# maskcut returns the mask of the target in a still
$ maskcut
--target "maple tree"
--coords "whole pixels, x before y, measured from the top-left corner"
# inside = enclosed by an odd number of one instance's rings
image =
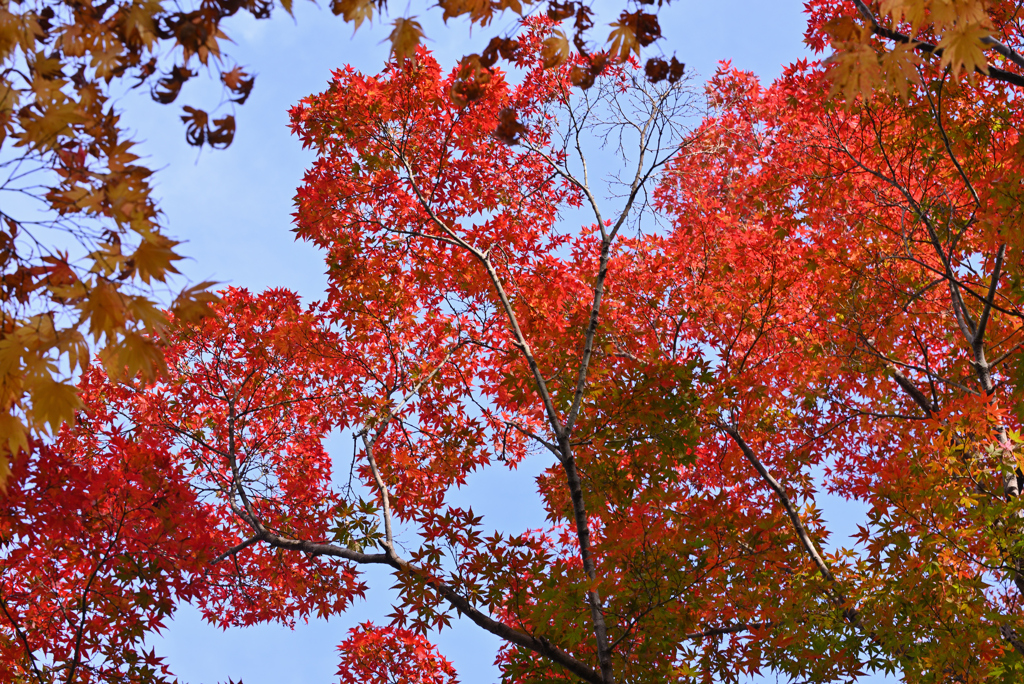
[[[303,307],[291,292],[226,290],[214,317],[182,322],[167,332],[166,378],[116,382],[94,365],[82,375],[79,419],[16,464],[8,495],[0,504],[0,673],[14,682],[162,681],[172,677],[159,657],[140,646],[181,601],[192,601],[214,625],[242,625],[336,615],[364,594],[361,566],[389,567],[399,594],[391,624],[360,624],[340,643],[341,680],[452,682],[454,669],[426,638],[459,615],[504,641],[497,658],[504,681],[730,682],[771,670],[801,681],[851,681],[873,669],[899,673],[908,682],[1015,682],[1024,670],[1024,549],[1019,452],[1022,321],[1019,142],[1014,91],[998,80],[956,81],[940,62],[922,62],[919,82],[851,108],[827,96],[840,63],[795,65],[768,88],[746,73],[723,69],[703,96],[681,81],[650,82],[636,63],[606,65],[587,90],[575,85],[590,63],[578,54],[553,68],[545,52],[552,25],[533,20],[512,59],[523,77],[513,86],[498,69],[445,73],[425,50],[373,77],[342,68],[326,91],[303,100],[292,112],[293,130],[317,156],[296,196],[297,235],[324,250],[329,276],[324,301]],[[478,470],[516,468],[535,452],[550,459],[536,486],[548,520],[542,529],[508,534],[452,499]],[[819,503],[823,492],[863,504],[867,518],[852,540],[833,538]],[[609,145],[625,165],[606,188],[591,153]],[[325,452],[324,439],[339,429],[357,443],[351,462]],[[832,28],[813,4],[811,38]]]

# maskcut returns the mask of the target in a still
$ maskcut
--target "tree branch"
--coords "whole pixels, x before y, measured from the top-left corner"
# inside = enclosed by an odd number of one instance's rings
[[[983,309],[978,322],[975,335],[971,343],[976,355],[981,354],[983,359],[984,353],[983,347],[985,331],[991,312],[1002,268],[1006,247],[1005,243],[998,248],[996,256],[988,292],[983,304]]]
[[[697,640],[709,637],[729,635],[745,631],[751,631],[771,627],[773,623],[769,622],[753,622],[751,623],[740,623],[723,627],[709,628],[699,632],[685,634],[684,640]]]
[[[483,629],[507,641],[532,651],[549,659],[590,684],[604,684],[603,678],[584,663],[558,648],[542,637],[535,637],[494,619],[484,613],[446,584],[398,556],[394,551],[382,554],[365,554],[332,544],[290,539],[268,532],[261,536],[264,542],[277,548],[303,552],[310,555],[335,557],[361,564],[376,564],[387,565],[398,571],[413,574],[431,586],[453,607]]]
[[[260,535],[256,535],[234,546],[220,554],[211,561],[211,565],[215,565],[230,556],[232,556],[245,549],[257,543],[264,538]]]
[[[792,503],[781,484],[769,473],[740,434],[736,428],[720,422],[715,425],[731,437],[762,478],[775,493],[777,498],[789,517],[802,546],[817,568],[819,573],[825,578],[830,586],[828,592],[833,601],[843,612],[844,617],[853,626],[860,627],[859,611],[852,607],[847,607],[847,599],[840,584],[819,552],[799,516],[797,509]]]
[[[416,180],[414,172],[406,157],[399,153],[399,158],[404,168],[413,191],[421,207],[433,223],[453,241],[468,252],[482,264],[498,296],[512,331],[515,343],[524,356],[530,369],[550,422],[556,435],[561,433],[563,428],[541,370],[521,329],[513,308],[501,281],[490,259],[489,251],[483,251],[461,238],[438,216],[422,193]]]
[[[35,677],[38,684],[45,684],[42,674],[39,669],[37,661],[31,648],[26,634],[10,612],[5,598],[0,593],[0,608],[13,628],[24,649],[31,668],[32,673]]]
[[[893,375],[895,381],[914,401],[929,417],[933,416],[935,412],[935,408],[921,390],[908,378],[892,364],[889,364],[889,368]]]

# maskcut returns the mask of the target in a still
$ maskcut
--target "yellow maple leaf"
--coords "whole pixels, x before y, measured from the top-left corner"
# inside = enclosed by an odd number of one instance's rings
[[[22,358],[28,351],[17,335],[8,335],[0,340],[0,382],[6,389],[15,389],[10,386],[19,384],[18,379],[21,373],[22,363]]]
[[[123,327],[126,319],[126,313],[123,295],[107,282],[99,280],[90,290],[87,296],[78,306],[82,313],[82,322],[89,321],[89,331],[97,342],[104,335],[109,339],[113,338]]]
[[[449,19],[469,14],[469,22],[485,26],[489,24],[493,16],[493,8],[490,0],[444,0],[438,4],[444,10],[442,18],[446,24]]]
[[[116,43],[109,46],[107,50],[100,50],[94,51],[91,55],[90,64],[95,70],[96,75],[109,81],[111,77],[121,65],[121,57],[122,51]]]
[[[17,353],[23,357],[27,357],[38,354],[53,347],[57,344],[57,333],[52,314],[40,314],[27,319],[0,342],[0,346],[6,349],[8,344],[21,349]],[[5,366],[2,372],[7,373]]]
[[[881,84],[882,75],[878,57],[875,51],[866,43],[852,42],[845,45],[825,62],[835,66],[829,75],[833,81],[832,94],[841,93],[848,103],[852,103],[856,96],[860,95],[866,100],[870,100],[876,87]]]
[[[958,77],[962,71],[966,71],[968,75],[973,74],[976,70],[988,75],[988,66],[984,51],[983,39],[989,37],[991,33],[988,29],[979,24],[974,24],[953,26],[943,37],[937,46],[943,50],[940,64],[943,68],[948,67],[953,77]]]
[[[86,30],[83,24],[79,23],[74,23],[66,26],[55,42],[55,46],[59,46],[64,54],[68,57],[81,57],[85,55],[87,47],[86,44]]]
[[[178,273],[172,262],[183,259],[172,249],[180,243],[158,233],[150,233],[140,244],[130,258],[139,277],[144,282],[148,284],[152,279],[163,282],[168,274],[174,274]]]
[[[116,381],[141,375],[146,381],[152,381],[166,370],[162,347],[156,339],[131,331],[125,331],[119,343],[108,346],[99,352],[99,356],[109,376]]]
[[[82,334],[76,329],[63,331],[57,346],[59,353],[67,355],[68,368],[73,372],[78,368],[84,372],[87,368],[89,364],[91,353],[88,343]]]
[[[134,2],[129,6],[124,20],[124,30],[128,39],[151,49],[157,37],[155,17],[163,8],[157,0],[144,0]]]
[[[128,258],[121,253],[121,248],[120,244],[115,242],[107,243],[102,242],[98,244],[99,249],[93,252],[88,255],[94,262],[89,272],[98,273],[108,277],[123,267]]]
[[[68,132],[71,126],[85,121],[76,103],[64,101],[58,104],[51,104],[43,108],[39,114],[28,112],[19,119],[24,131],[16,146],[29,146],[40,151],[55,148],[61,136]]]
[[[967,27],[975,24],[979,25],[988,26],[989,18],[985,0],[932,0],[927,4],[931,20],[934,25],[936,32],[940,33],[960,27]]]
[[[420,44],[424,35],[421,24],[413,17],[396,19],[393,23],[394,28],[389,36],[391,43],[391,51],[400,65],[415,54],[415,50]]]
[[[16,457],[22,452],[28,450],[28,432],[23,422],[16,416],[8,412],[0,413],[0,490],[5,491],[10,474],[10,459]]]
[[[58,381],[47,374],[26,379],[26,387],[31,396],[33,411],[34,422],[41,425],[45,424],[49,427],[51,434],[56,434],[62,424],[66,422],[71,423],[74,417],[74,411],[82,406],[82,402],[74,385]]]
[[[125,298],[125,304],[131,319],[142,326],[149,334],[162,335],[166,328],[168,321],[167,314],[157,303],[145,296],[134,296]]]
[[[208,290],[218,283],[210,281],[205,281],[185,290],[179,294],[172,306],[171,311],[177,323],[188,322],[194,322],[204,317],[214,315],[212,305],[220,301],[218,296]]]
[[[883,0],[880,6],[880,15],[890,17],[895,22],[906,21],[912,25],[914,32],[916,32],[924,22],[926,15],[926,4],[925,0]]]
[[[909,44],[896,44],[891,51],[884,54],[881,59],[881,69],[883,76],[888,84],[896,88],[905,103],[909,96],[909,85],[912,83],[920,85],[921,81],[917,67],[920,62],[920,58],[913,46]]]

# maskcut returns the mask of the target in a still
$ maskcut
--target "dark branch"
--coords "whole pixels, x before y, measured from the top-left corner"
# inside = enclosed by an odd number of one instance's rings
[[[745,631],[752,631],[770,627],[774,624],[770,622],[753,622],[751,623],[741,623],[723,627],[711,628],[698,632],[686,634],[683,638],[686,640],[697,640],[709,637],[721,636],[733,634]]]

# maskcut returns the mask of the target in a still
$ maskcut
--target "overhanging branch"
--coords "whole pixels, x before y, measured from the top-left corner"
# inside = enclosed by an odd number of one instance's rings
[[[943,49],[934,44],[916,40],[905,34],[884,27],[880,25],[874,15],[862,0],[853,0],[860,14],[870,24],[875,35],[903,44],[910,45],[916,50],[923,53],[940,57],[945,53]],[[984,69],[976,67],[974,71],[993,80],[1006,83],[1024,89],[1024,76],[993,66],[989,65]],[[1014,51],[996,39],[989,37],[982,41],[998,53],[1020,66],[1024,66],[1024,57]]]

